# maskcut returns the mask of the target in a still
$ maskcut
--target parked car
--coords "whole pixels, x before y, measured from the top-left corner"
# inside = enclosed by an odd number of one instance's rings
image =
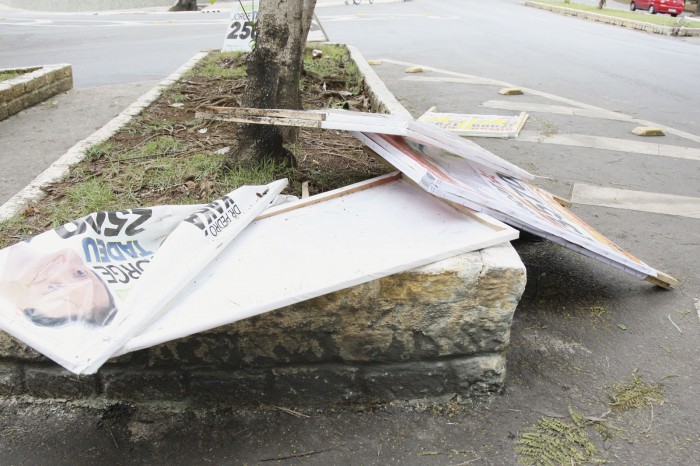
[[[644,10],[648,10],[650,14],[663,13],[667,13],[674,17],[683,12],[685,4],[684,0],[631,0],[630,5],[630,10],[634,11],[637,9]]]

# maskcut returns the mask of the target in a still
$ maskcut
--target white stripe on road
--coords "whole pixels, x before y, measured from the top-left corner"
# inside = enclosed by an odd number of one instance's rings
[[[583,147],[630,153],[668,157],[690,160],[700,161],[700,149],[670,145],[637,141],[625,139],[604,137],[579,134],[562,134],[546,135],[541,133],[530,131],[521,131],[517,139],[518,141],[539,143],[561,145]]]
[[[453,77],[431,76],[408,76],[400,79],[403,81],[426,82],[444,82],[449,83],[472,84],[494,85],[491,79],[483,78],[474,76],[468,77]]]
[[[574,184],[571,203],[589,205],[670,215],[694,218],[700,219],[700,198],[648,192],[626,190],[593,186],[582,184]]]
[[[489,108],[518,111],[548,113],[604,119],[622,121],[632,121],[632,118],[626,115],[615,112],[598,109],[594,109],[570,107],[533,103],[508,101],[491,100],[480,105]]]

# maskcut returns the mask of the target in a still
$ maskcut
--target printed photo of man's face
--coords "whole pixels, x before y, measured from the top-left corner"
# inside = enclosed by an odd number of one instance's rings
[[[102,280],[86,266],[78,254],[69,249],[48,253],[35,252],[28,243],[19,243],[11,247],[0,280],[0,291],[5,299],[13,303],[28,318],[37,325],[54,327],[76,322],[81,322],[91,326],[103,326],[109,323],[116,312],[113,299]]]

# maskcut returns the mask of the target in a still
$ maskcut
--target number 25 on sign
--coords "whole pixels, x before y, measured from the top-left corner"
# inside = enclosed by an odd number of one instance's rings
[[[257,18],[257,12],[250,7],[246,6],[245,11],[240,4],[233,3],[233,8],[223,46],[222,51],[252,51],[252,42],[255,38],[256,33],[255,29],[255,25]]]

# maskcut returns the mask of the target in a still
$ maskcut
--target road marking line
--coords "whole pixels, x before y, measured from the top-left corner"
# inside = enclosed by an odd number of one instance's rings
[[[493,85],[492,81],[486,78],[472,77],[464,77],[460,78],[454,77],[447,77],[433,76],[429,77],[423,76],[409,76],[401,78],[402,81],[433,82],[441,82],[466,84]]]
[[[575,204],[589,205],[670,215],[700,219],[700,198],[639,191],[626,190],[578,184],[574,184],[571,202]]]
[[[614,138],[577,134],[563,134],[547,135],[532,131],[521,131],[517,139],[518,141],[560,145],[583,147],[623,152],[700,161],[700,149],[678,146],[645,142]]]
[[[481,104],[483,107],[506,110],[535,112],[561,114],[565,115],[580,116],[592,118],[622,121],[632,121],[631,117],[619,113],[601,110],[559,106],[554,105],[522,102],[516,102],[491,100]]]
[[[482,78],[472,75],[460,73],[424,65],[385,58],[381,61],[391,64],[402,66],[421,66],[424,70],[439,73],[450,76],[475,79],[487,79],[493,86],[512,87],[521,87],[526,94],[535,95],[551,100],[567,104],[572,106],[605,112],[610,112],[605,109],[566,98],[543,92],[533,89],[515,85],[507,82],[485,78]],[[646,120],[635,119],[625,115],[632,122],[637,123],[643,126],[655,126],[661,128],[665,133],[674,135],[700,143],[700,135],[689,133],[657,123]]]

